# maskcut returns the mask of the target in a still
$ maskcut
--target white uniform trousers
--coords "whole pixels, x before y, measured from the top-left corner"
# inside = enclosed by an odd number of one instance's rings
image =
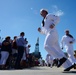
[[[7,60],[9,56],[9,52],[5,51],[1,51],[1,56],[0,65],[5,65]]]
[[[60,49],[59,45],[58,44],[58,35],[56,31],[51,31],[53,32],[49,32],[46,36],[44,44],[44,47],[49,54],[51,53],[53,57],[54,55],[55,57],[60,59],[60,58],[64,57],[64,54],[63,53],[59,53],[58,49]]]
[[[52,56],[51,55],[49,61],[50,65],[51,69],[53,65],[53,60],[54,60]]]
[[[70,60],[72,63],[72,64],[76,63],[76,57],[75,59],[74,54],[73,45],[71,44],[67,46],[66,50],[70,59]]]

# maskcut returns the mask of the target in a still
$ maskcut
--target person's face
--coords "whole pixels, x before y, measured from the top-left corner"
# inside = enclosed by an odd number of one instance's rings
[[[23,37],[24,37],[25,34],[20,35]]]
[[[10,42],[10,38],[9,38],[6,40]]]
[[[41,14],[41,16],[45,18],[47,14],[45,13],[47,12],[43,11],[39,14]]]
[[[69,31],[66,31],[66,34],[69,34]]]

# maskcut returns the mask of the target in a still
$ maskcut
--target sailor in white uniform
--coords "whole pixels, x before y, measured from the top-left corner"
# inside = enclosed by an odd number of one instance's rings
[[[56,29],[55,26],[59,23],[59,20],[60,20],[58,16],[52,15],[51,14],[48,14],[48,11],[44,9],[42,9],[40,10],[40,13],[43,18],[43,21],[42,21],[42,28],[39,27],[38,30],[41,33],[46,35],[45,42],[44,42],[44,47],[45,49],[48,53],[51,54],[53,57],[58,58],[60,63],[58,66],[59,67],[63,64],[63,66],[65,69],[64,71],[69,71],[73,67],[70,61],[66,59],[66,57],[60,48],[58,41],[58,34]],[[68,64],[66,63],[68,61]],[[70,67],[72,67],[70,68]],[[67,60],[67,61],[66,61]],[[65,61],[66,61],[66,62]],[[64,62],[65,62],[65,63]],[[63,63],[64,63],[64,64]],[[64,65],[65,64],[65,65]]]
[[[46,57],[46,62],[49,67],[49,63],[50,65],[51,69],[53,66],[53,60],[56,58],[54,58],[49,54],[47,54]]]
[[[70,34],[69,35],[69,30],[66,30],[65,33],[64,37],[63,35],[61,41],[61,45],[62,49],[65,48],[68,55],[72,63],[72,64],[76,63],[76,60],[74,56],[74,52],[73,45],[75,42],[75,41],[74,37]]]

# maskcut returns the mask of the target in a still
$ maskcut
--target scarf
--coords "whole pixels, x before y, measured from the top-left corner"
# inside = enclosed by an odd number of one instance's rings
[[[71,38],[72,38],[74,37],[70,34],[65,34]]]
[[[42,24],[43,28],[45,23],[44,22],[44,18],[42,21]]]

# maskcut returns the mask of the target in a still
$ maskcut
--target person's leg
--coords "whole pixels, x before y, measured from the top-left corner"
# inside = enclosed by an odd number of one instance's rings
[[[9,56],[9,53],[5,51],[1,51],[1,57],[0,64],[1,68],[5,68],[5,65],[7,60]]]
[[[20,66],[20,62],[23,55],[24,49],[24,47],[18,47],[18,52],[17,59],[15,65],[15,69],[20,69],[21,67]]]
[[[63,57],[65,56],[61,54],[54,48],[54,46],[57,39],[55,38],[57,37],[51,36],[51,34],[48,34],[45,39],[44,43],[44,47],[47,52],[51,54],[55,57],[59,58],[59,59]]]
[[[52,69],[53,65],[53,59],[49,59],[50,61],[50,66]]]
[[[69,71],[73,67],[72,65],[73,65],[71,61],[71,58],[69,58],[62,64],[62,67],[64,67],[66,71]],[[64,53],[61,49],[57,41],[55,46],[55,48],[60,53],[66,57]],[[67,68],[71,67],[70,69],[67,70]],[[71,67],[72,66],[72,67]]]
[[[50,34],[48,35],[47,35],[44,43],[44,47],[46,51],[54,57],[58,58],[60,63],[59,62],[58,67],[60,67],[66,60],[65,55],[57,50],[56,51],[55,45],[57,44],[55,44],[57,40],[57,39],[50,35]]]
[[[72,62],[72,64],[76,63],[76,60],[74,56],[74,52],[73,45],[68,46],[68,49],[66,50],[71,62]]]
[[[24,50],[24,52],[21,60],[26,60],[26,55]]]

